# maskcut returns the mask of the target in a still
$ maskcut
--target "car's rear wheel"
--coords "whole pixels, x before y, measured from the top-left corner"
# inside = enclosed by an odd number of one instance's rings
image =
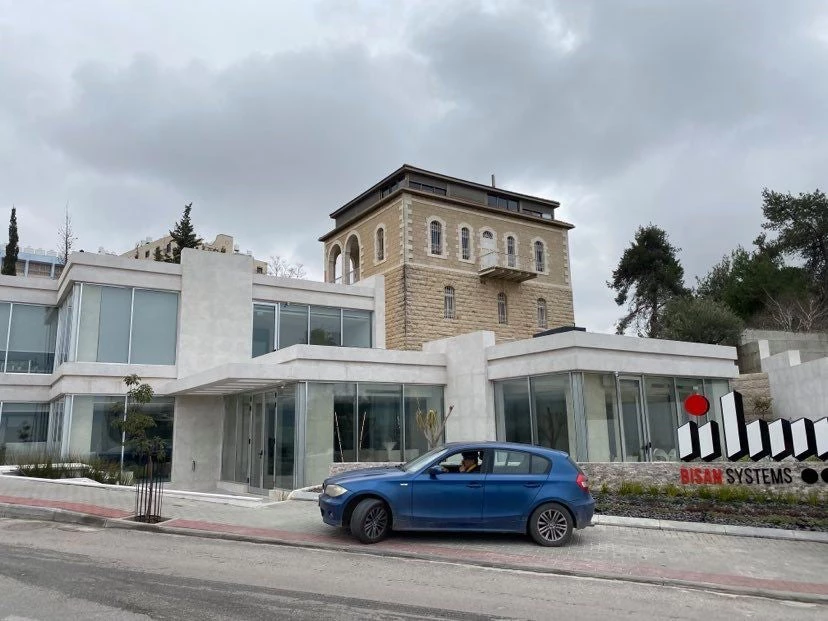
[[[391,513],[384,501],[372,498],[361,500],[354,510],[350,522],[350,529],[352,534],[363,543],[370,544],[379,542],[386,537],[390,529]]]
[[[538,545],[558,547],[564,545],[570,540],[573,530],[573,521],[568,509],[557,503],[547,503],[537,508],[532,514],[529,521],[529,533]]]

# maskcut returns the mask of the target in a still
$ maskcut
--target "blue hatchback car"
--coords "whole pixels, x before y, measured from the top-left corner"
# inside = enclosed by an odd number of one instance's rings
[[[325,479],[319,503],[322,519],[328,525],[347,528],[363,543],[374,543],[383,539],[391,530],[512,532],[527,533],[541,546],[560,546],[569,542],[573,529],[591,526],[595,502],[589,490],[587,477],[567,453],[525,444],[488,442],[447,443],[403,465],[350,471]]]

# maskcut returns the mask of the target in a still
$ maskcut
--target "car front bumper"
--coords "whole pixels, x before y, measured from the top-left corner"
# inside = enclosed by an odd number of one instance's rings
[[[343,526],[342,521],[345,507],[347,503],[347,499],[351,494],[346,494],[336,497],[330,497],[323,493],[319,498],[318,504],[323,522],[326,524],[337,527]]]

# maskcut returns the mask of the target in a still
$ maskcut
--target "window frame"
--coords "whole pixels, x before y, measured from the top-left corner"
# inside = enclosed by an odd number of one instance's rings
[[[471,236],[472,236],[470,227],[463,225],[460,229],[460,258],[464,261],[471,261]]]
[[[376,263],[379,263],[385,261],[387,256],[385,245],[385,225],[381,225],[376,228],[374,240],[375,248],[374,258]]]
[[[544,241],[539,239],[535,239],[533,244],[534,256],[534,265],[536,273],[546,273],[546,245]]]
[[[448,319],[451,320],[456,319],[456,297],[455,288],[450,285],[444,286],[444,319]]]
[[[446,222],[442,219],[436,216],[431,216],[426,219],[426,225],[425,229],[426,239],[425,251],[427,256],[444,259],[448,259],[448,250],[446,236]],[[439,249],[434,243],[435,232],[439,234]],[[440,252],[434,252],[436,247]]]
[[[537,321],[539,329],[548,329],[548,307],[547,302],[545,298],[537,298]]]
[[[498,313],[498,322],[500,325],[504,325],[508,324],[508,314],[507,297],[504,292],[499,292],[497,297]]]

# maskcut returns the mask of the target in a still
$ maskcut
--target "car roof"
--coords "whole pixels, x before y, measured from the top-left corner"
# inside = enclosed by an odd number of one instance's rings
[[[477,450],[493,449],[496,450],[520,450],[550,456],[554,456],[560,458],[564,458],[568,457],[568,453],[558,450],[531,444],[510,442],[488,441],[480,441],[476,442],[448,442],[443,447],[454,450],[460,449]]]

